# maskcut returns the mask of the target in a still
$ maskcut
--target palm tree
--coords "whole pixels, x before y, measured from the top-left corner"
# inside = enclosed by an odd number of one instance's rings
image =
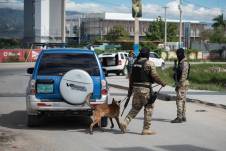
[[[222,28],[226,29],[226,19],[225,21],[222,13],[221,15],[219,15],[213,19],[214,23],[213,23],[212,27],[216,28],[215,29],[219,27],[224,27]]]

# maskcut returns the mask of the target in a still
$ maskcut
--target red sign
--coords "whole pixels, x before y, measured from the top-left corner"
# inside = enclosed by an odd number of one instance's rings
[[[41,50],[39,49],[33,49],[35,50],[27,49],[3,49],[1,50],[0,51],[0,62],[26,62],[24,61],[31,62],[36,61],[37,58]]]

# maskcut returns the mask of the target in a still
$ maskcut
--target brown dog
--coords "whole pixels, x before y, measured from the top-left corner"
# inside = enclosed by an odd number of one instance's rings
[[[92,119],[93,121],[90,126],[90,134],[93,134],[93,126],[97,124],[98,122],[98,126],[102,129],[100,130],[103,130],[101,126],[101,119],[102,117],[106,117],[110,118],[111,124],[111,128],[115,127],[114,126],[112,119],[113,118],[115,118],[118,125],[121,130],[119,121],[120,107],[120,102],[122,101],[115,101],[115,100],[113,97],[112,104],[105,104],[107,103],[101,104],[96,106],[93,112],[93,116]]]

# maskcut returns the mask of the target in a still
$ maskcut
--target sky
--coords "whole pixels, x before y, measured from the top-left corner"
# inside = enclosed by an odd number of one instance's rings
[[[213,18],[222,13],[226,13],[226,0],[182,0],[182,7],[183,19],[195,20],[204,21],[211,21]],[[66,10],[82,12],[108,12],[127,13],[131,13],[131,0],[66,0]],[[164,11],[163,6],[167,6],[167,18],[172,19],[179,19],[179,12],[178,8],[179,0],[142,0],[142,9],[144,18],[155,18],[158,16],[164,16]],[[0,0],[0,8],[7,7],[15,9],[23,9],[23,0]]]

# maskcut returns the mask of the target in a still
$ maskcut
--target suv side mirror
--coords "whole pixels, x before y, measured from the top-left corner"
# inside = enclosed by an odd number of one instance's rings
[[[33,74],[34,68],[28,68],[27,71],[28,74]]]

